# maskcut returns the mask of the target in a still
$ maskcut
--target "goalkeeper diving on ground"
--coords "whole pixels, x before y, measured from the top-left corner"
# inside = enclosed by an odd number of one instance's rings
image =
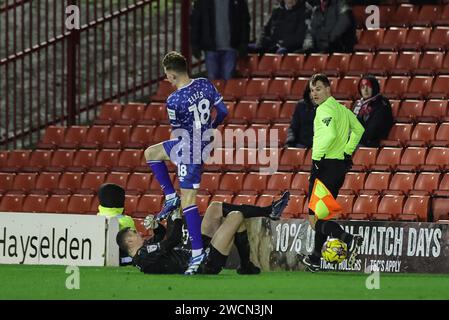
[[[236,272],[240,274],[259,274],[261,270],[250,261],[250,248],[244,219],[258,217],[268,217],[274,220],[279,219],[288,202],[290,195],[288,191],[282,194],[281,198],[273,202],[271,206],[263,207],[248,205],[238,205],[222,202],[213,201],[207,209],[201,224],[201,232],[207,255],[199,267],[199,274],[218,274],[223,269],[233,244],[235,244],[240,258],[240,265]],[[154,231],[154,236],[146,241],[135,231],[129,228],[122,229],[117,235],[117,243],[122,250],[127,251],[132,258],[132,263],[143,272],[149,274],[183,274],[188,264],[191,255],[190,251],[182,247],[182,217],[179,209],[172,212],[167,218],[167,229],[152,216],[148,216],[145,220],[145,227]]]

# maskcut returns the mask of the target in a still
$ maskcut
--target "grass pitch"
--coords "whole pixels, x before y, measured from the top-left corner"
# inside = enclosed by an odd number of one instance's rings
[[[240,276],[233,270],[226,270],[217,276],[145,275],[133,267],[112,268],[80,267],[80,290],[70,290],[66,289],[66,280],[70,275],[65,273],[66,267],[60,266],[0,265],[0,299],[154,299],[158,300],[185,299],[204,299],[219,300],[234,299],[269,300],[283,299],[292,300],[317,299],[449,299],[449,275],[399,274],[380,274],[379,290],[368,290],[365,284],[368,274],[324,272],[314,274],[303,272],[267,272],[254,276]]]

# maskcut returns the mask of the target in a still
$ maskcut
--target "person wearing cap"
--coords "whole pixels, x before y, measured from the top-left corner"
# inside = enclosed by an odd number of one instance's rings
[[[132,230],[136,230],[135,224],[133,219],[129,215],[124,214],[125,196],[125,190],[118,185],[111,183],[106,183],[101,185],[98,191],[99,204],[98,209],[98,216],[104,216],[108,219],[114,217],[118,217],[119,226],[119,230],[124,230],[122,229],[128,228]],[[126,252],[127,251],[120,250],[119,254],[120,258],[120,266],[130,265],[132,260]]]
[[[380,93],[380,88],[379,83],[375,77],[371,75],[364,75],[358,84],[359,92],[362,98],[354,104],[353,111],[357,118],[365,129],[365,131],[360,141],[360,145],[366,147],[379,147],[381,139],[386,139],[392,127],[394,122],[392,109],[389,100]]]

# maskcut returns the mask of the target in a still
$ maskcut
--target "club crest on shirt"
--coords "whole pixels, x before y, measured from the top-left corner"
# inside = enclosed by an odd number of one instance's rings
[[[322,121],[326,126],[330,126],[329,125],[332,119],[332,117],[327,117],[326,119],[325,117]]]

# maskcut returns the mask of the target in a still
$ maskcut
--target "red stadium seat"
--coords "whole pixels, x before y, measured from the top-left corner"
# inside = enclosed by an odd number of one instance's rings
[[[129,194],[125,194],[125,203],[126,213],[128,213],[129,214],[137,211],[137,207],[140,199],[141,198],[140,195]]]
[[[6,165],[7,169],[3,167],[2,171],[16,172],[21,170],[19,169],[23,167],[29,165],[31,153],[31,150],[10,150]]]
[[[410,77],[400,76],[393,76],[388,79],[384,89],[385,96],[389,98],[401,98],[407,91],[408,86],[410,81]]]
[[[353,207],[352,213],[348,215],[347,219],[356,220],[369,220],[372,215],[377,213],[378,206],[379,202],[379,195],[359,195],[355,201]]]
[[[449,173],[445,173],[442,178],[438,188],[438,191],[442,191],[446,192],[449,191]]]
[[[381,145],[386,146],[394,146],[398,147],[405,144],[405,143],[411,139],[411,135],[413,126],[411,123],[395,123],[391,129],[388,136],[388,140],[383,140],[381,141]]]
[[[274,195],[262,194],[262,196],[261,194],[257,200],[256,205],[262,207],[271,206],[273,201],[275,197]],[[291,200],[292,199],[290,199],[289,204]]]
[[[129,141],[131,133],[132,127],[130,126],[121,126],[117,125],[110,128],[107,140],[104,144],[103,142],[103,148],[115,149],[117,148],[118,149],[122,147]]]
[[[308,83],[309,79],[306,77],[298,77],[293,84],[291,91],[291,94],[287,96],[287,99],[290,100],[297,100],[302,99],[305,87],[309,84]]]
[[[428,96],[433,99],[445,99],[449,97],[449,96],[447,88],[447,83],[449,83],[449,75],[440,75],[435,78],[432,88],[432,91]]]
[[[421,172],[418,176],[415,182],[413,190],[411,193],[414,194],[418,193],[423,194],[431,194],[436,190],[438,189],[440,178],[440,173],[430,172]]]
[[[402,100],[396,99],[390,99],[390,102],[392,109],[393,116],[395,119],[398,115],[400,107],[401,101]]]
[[[155,130],[153,135],[152,138],[152,143],[157,143],[171,139],[170,138],[171,130],[171,126],[169,125],[159,125]],[[148,144],[151,145],[151,143]]]
[[[305,196],[303,195],[299,195],[295,194],[290,196],[290,199],[287,206],[284,210],[282,214],[282,218],[299,218],[299,217],[303,210],[305,202]]]
[[[123,106],[119,103],[106,103],[101,106],[101,110],[99,116],[94,120],[94,124],[101,125],[110,125],[114,123],[121,118],[121,115]]]
[[[13,185],[15,174],[13,173],[0,172],[0,194],[1,194],[11,189]]]
[[[136,124],[138,120],[142,119],[145,112],[145,104],[141,103],[127,103],[129,104],[125,105],[122,111],[121,118],[115,122],[117,123],[115,124],[124,125],[132,125]]]
[[[228,172],[222,175],[219,187],[220,192],[225,191],[232,192],[230,193],[238,194],[243,187],[244,177],[244,173],[232,172]]]
[[[36,182],[38,175],[38,173],[19,173],[14,177],[14,181],[12,186],[12,190],[15,190],[24,192],[28,192],[33,189],[35,189]]]
[[[95,162],[97,158],[98,152],[98,150],[86,149],[81,149],[76,152],[75,158],[74,158],[71,166],[67,168],[67,170],[74,171],[84,171],[90,169],[90,168],[95,166]]]
[[[431,91],[433,79],[433,77],[429,76],[415,76],[411,81],[409,87],[408,85],[407,93],[403,96],[407,98],[412,98],[423,99],[427,97],[427,96]]]
[[[65,127],[57,126],[49,126],[45,129],[45,133],[44,136],[37,146],[38,149],[53,149],[64,141],[64,137],[66,128]]]
[[[206,191],[212,194],[217,190],[219,189],[220,177],[220,173],[212,172],[204,172],[201,177],[200,189],[204,191]]]
[[[387,190],[389,186],[391,178],[391,173],[389,172],[371,172],[366,179],[364,187],[365,188],[359,192],[362,194],[380,194],[383,190]]]
[[[397,220],[406,221],[418,221],[427,222],[428,220],[429,212],[430,196],[422,196],[412,195],[407,198],[403,208],[402,214],[397,217]]]
[[[346,76],[339,81],[338,85],[337,90],[334,95],[336,99],[353,99],[357,97],[358,97],[359,93],[358,92],[358,86],[360,79],[359,77],[347,76]]]
[[[5,151],[7,150],[3,151],[0,151],[0,168],[8,166],[7,165],[7,158],[8,160],[9,151]]]
[[[158,83],[158,88],[156,94],[151,97],[151,101],[164,102],[165,102],[167,98],[175,89],[170,83],[168,80],[164,79]]]
[[[388,50],[395,51],[397,50],[405,43],[407,35],[408,30],[407,28],[399,27],[392,27],[387,30],[386,31],[382,42],[383,43],[378,46],[378,50]]]
[[[215,80],[211,80],[211,81],[217,90],[220,94],[223,94],[225,85],[226,85],[226,81],[221,79],[213,79]]]
[[[50,150],[33,150],[28,165],[22,168],[22,171],[39,171],[43,169],[44,167],[48,167],[50,164],[53,152]]]
[[[385,193],[390,194],[408,194],[413,188],[416,177],[416,173],[406,172],[398,172],[393,175],[388,190],[385,191]]]
[[[309,182],[310,173],[308,172],[297,172],[294,176],[292,181],[291,184],[291,188],[290,190],[292,194],[308,194]]]
[[[290,121],[294,113],[297,103],[296,101],[287,101],[283,103],[282,108],[280,114],[280,118],[290,123]]]
[[[279,69],[282,61],[282,55],[276,54],[264,54],[260,59],[256,70],[252,71],[252,77],[268,77],[272,76],[275,71]]]
[[[378,75],[384,75],[386,74],[388,70],[392,70],[395,68],[397,59],[398,59],[398,53],[396,52],[378,52],[374,58],[371,68],[367,71],[370,73]]]
[[[398,215],[402,214],[402,212],[404,201],[404,196],[400,195],[384,195],[381,200],[378,207],[377,213],[373,214],[372,219],[375,220],[395,220]]]
[[[398,122],[410,122],[414,121],[421,116],[424,108],[424,103],[426,102],[422,100],[404,100],[401,104],[396,120]]]
[[[329,58],[329,59],[323,72],[329,76],[337,76],[346,74],[349,68],[349,63],[351,58],[351,54],[345,53],[333,53]]]
[[[52,194],[48,199],[46,203],[45,210],[45,212],[56,213],[67,213],[68,211],[68,204],[70,197],[70,195],[62,195]]]
[[[354,48],[356,52],[361,51],[374,51],[382,42],[385,35],[385,33],[386,29],[382,28],[378,29],[373,29],[363,30],[358,42],[355,46]]]
[[[449,122],[445,122],[440,125],[436,134],[435,139],[436,140],[430,141],[430,145],[433,146],[438,146],[449,147],[449,141],[448,136],[449,138]]]
[[[247,81],[246,79],[229,79],[226,84],[224,91],[223,96],[225,100],[237,100],[244,96],[246,91]]]
[[[78,148],[83,141],[85,141],[87,135],[88,129],[88,127],[84,126],[72,126],[68,128],[67,127],[66,132],[64,137],[64,141],[58,145],[59,148],[70,149],[74,149]]]
[[[257,69],[259,61],[259,57],[258,54],[250,54],[245,58],[238,59],[237,64],[237,68],[236,66],[238,76],[246,77],[250,77],[253,72]]]
[[[252,122],[253,119],[256,118],[258,103],[257,101],[241,101],[235,106],[234,115],[234,119],[229,120],[229,123],[242,123],[242,119],[244,123],[248,122]]]
[[[414,25],[420,25],[429,26],[433,24],[440,16],[441,11],[442,9],[440,6],[436,5],[423,5],[420,10],[416,21],[413,22]]]
[[[436,73],[442,66],[443,61],[444,57],[444,52],[432,51],[427,51],[422,54],[422,56],[421,61],[420,61],[418,69],[414,71],[416,74],[425,75],[432,75]]]
[[[81,184],[81,188],[77,191],[78,193],[89,194],[93,194],[97,192],[101,184],[103,184],[105,180],[107,173],[103,172],[86,172],[84,176]]]
[[[307,150],[303,148],[285,148],[281,156],[279,170],[285,171],[295,170],[299,168],[304,162],[305,157],[306,153]]]
[[[214,201],[223,202],[232,203],[232,200],[234,196],[230,193],[217,193],[213,195],[210,201],[210,203]]]
[[[142,117],[137,123],[143,125],[153,125],[156,123],[160,123],[164,121],[168,121],[168,118],[166,108],[166,104],[161,102],[151,102],[147,107]]]
[[[410,29],[409,29],[405,43],[401,44],[401,49],[406,50],[421,50],[421,48],[429,42],[432,29],[431,28],[421,27],[414,27]]]
[[[344,218],[351,214],[352,214],[354,201],[355,201],[355,195],[349,195],[339,194],[336,200],[340,204],[342,208],[342,212],[341,216]]]
[[[409,147],[404,150],[404,151],[403,155],[402,155],[400,164],[398,165],[396,169],[402,171],[415,171],[419,169],[422,163],[423,164],[424,164],[427,152],[427,148],[421,147]]]
[[[134,172],[135,173],[131,174],[128,180],[126,188],[127,191],[135,191],[140,193],[144,193],[148,190],[150,189],[151,182],[152,178],[152,174],[148,173]],[[160,189],[159,185],[156,190],[160,190]]]
[[[400,163],[402,152],[402,148],[391,148],[385,147],[387,148],[382,148],[377,155],[376,164],[371,166],[371,170],[381,171],[385,171],[394,170],[399,163]]]
[[[353,53],[349,64],[348,71],[347,75],[351,75],[360,76],[366,73],[372,66],[372,65],[374,58],[374,54],[370,52],[356,52],[354,53]],[[372,30],[367,30],[370,31],[374,31]]]
[[[424,47],[425,50],[444,50],[446,49],[449,42],[449,27],[445,26],[438,26],[432,31],[429,43],[427,43]]]
[[[361,147],[357,149],[353,155],[353,170],[357,171],[370,169],[369,168],[376,162],[377,152],[377,148],[369,148]]]
[[[46,203],[48,199],[49,195],[35,194],[29,194],[25,199],[23,203],[22,210],[20,211],[27,212],[38,212],[42,213],[45,212],[46,207]]]
[[[341,194],[350,194],[359,193],[359,191],[363,189],[365,182],[366,176],[367,174],[363,172],[348,172],[345,177],[345,179],[340,191]]]
[[[391,15],[389,23],[390,25],[399,26],[408,26],[413,24],[413,22],[417,20],[419,15],[420,8],[421,7],[410,4],[400,4],[396,9],[393,15]]]
[[[280,115],[281,107],[281,102],[279,101],[264,101],[262,102],[261,102],[257,110],[255,122],[261,123],[265,123],[276,122],[275,119],[278,119]]]
[[[59,181],[58,193],[69,193],[81,188],[82,179],[84,174],[80,172],[64,172],[61,177]]]
[[[433,221],[444,220],[449,220],[449,213],[447,209],[449,206],[449,198],[434,198],[432,201],[432,206],[433,210],[432,215],[433,213]]]
[[[413,73],[418,67],[418,66],[420,59],[420,55],[422,55],[418,52],[413,52],[405,51],[407,52],[402,52],[399,56],[399,57],[393,70],[392,70],[388,73],[395,75],[409,75]]]
[[[267,190],[282,191],[291,189],[290,188],[293,176],[293,173],[277,172],[270,176],[267,186]]]
[[[440,69],[437,69],[436,72],[438,74],[449,74],[449,55],[447,52],[444,58]]]
[[[290,53],[286,55],[285,55],[278,70],[275,70],[274,72],[276,76],[283,76],[292,77],[298,75],[298,73],[303,67],[306,55],[302,54],[296,54]]]
[[[314,74],[322,71],[325,67],[327,62],[328,56],[327,54],[317,53],[311,53],[307,58],[301,70],[298,71],[298,74],[305,76],[310,76]]]
[[[246,100],[259,100],[267,93],[270,80],[269,78],[253,78],[249,80],[245,90],[245,94],[244,95],[241,99]]]
[[[108,126],[98,125],[94,125],[89,128],[85,141],[81,144],[80,148],[85,148],[96,149],[102,145],[107,141],[107,139],[109,132],[110,127]]]
[[[257,173],[253,172],[249,172],[245,178],[243,185],[243,189],[245,192],[252,191],[256,192],[259,194],[263,193],[267,188],[267,183],[269,176],[266,174]]]
[[[439,147],[432,147],[434,148],[430,148],[426,158],[425,166],[424,164],[421,168],[425,171],[429,171],[444,170],[448,168],[449,160],[449,148]]]
[[[411,139],[407,144],[413,146],[423,146],[429,144],[430,141],[435,139],[435,136],[437,127],[437,123],[418,123],[415,127],[412,134]]]
[[[93,171],[106,171],[111,170],[112,167],[116,167],[118,164],[119,157],[120,153],[120,150],[114,150],[104,149],[99,151],[95,162],[95,167],[92,168]]]
[[[150,144],[150,142],[152,139],[153,133],[156,127],[157,126],[151,125],[139,125],[135,127],[134,127],[131,133],[129,141],[125,144],[124,145],[125,148],[133,148],[142,149],[146,147]]]
[[[22,211],[23,203],[25,196],[24,194],[6,194],[1,198],[0,205],[0,212],[20,212]]]
[[[37,178],[35,186],[36,191],[44,192],[47,193],[51,191],[52,190],[58,189],[59,184],[59,180],[62,174],[63,173],[57,172],[41,172]]]
[[[118,185],[125,189],[127,185],[128,180],[130,175],[130,173],[126,172],[110,172],[105,180],[105,183],[113,183]]]
[[[266,94],[262,95],[263,100],[279,100],[277,99],[284,100],[291,92],[291,91],[294,79],[292,78],[274,78],[270,83],[267,91]]]
[[[240,195],[236,195],[233,199],[233,204],[242,205],[242,204],[251,205],[256,205],[257,195],[239,194]]]
[[[81,194],[75,194],[70,197],[70,199],[67,208],[68,213],[77,214],[85,214],[91,211],[91,204],[93,200],[94,196],[95,195]]]
[[[287,140],[288,132],[288,130],[290,126],[289,124],[273,124],[273,125],[270,129],[270,137],[268,137],[270,144],[271,148],[272,147],[284,146]],[[273,142],[276,143],[277,141],[277,145],[272,145],[271,141],[270,143],[271,135],[275,133],[277,133],[277,138],[278,140]],[[275,140],[275,136],[273,136],[274,141]]]
[[[143,169],[148,169],[146,162],[144,157],[143,150],[128,149],[123,149],[120,153],[118,162],[117,167],[112,167],[112,170],[119,171],[132,171],[138,169],[145,170]]]

